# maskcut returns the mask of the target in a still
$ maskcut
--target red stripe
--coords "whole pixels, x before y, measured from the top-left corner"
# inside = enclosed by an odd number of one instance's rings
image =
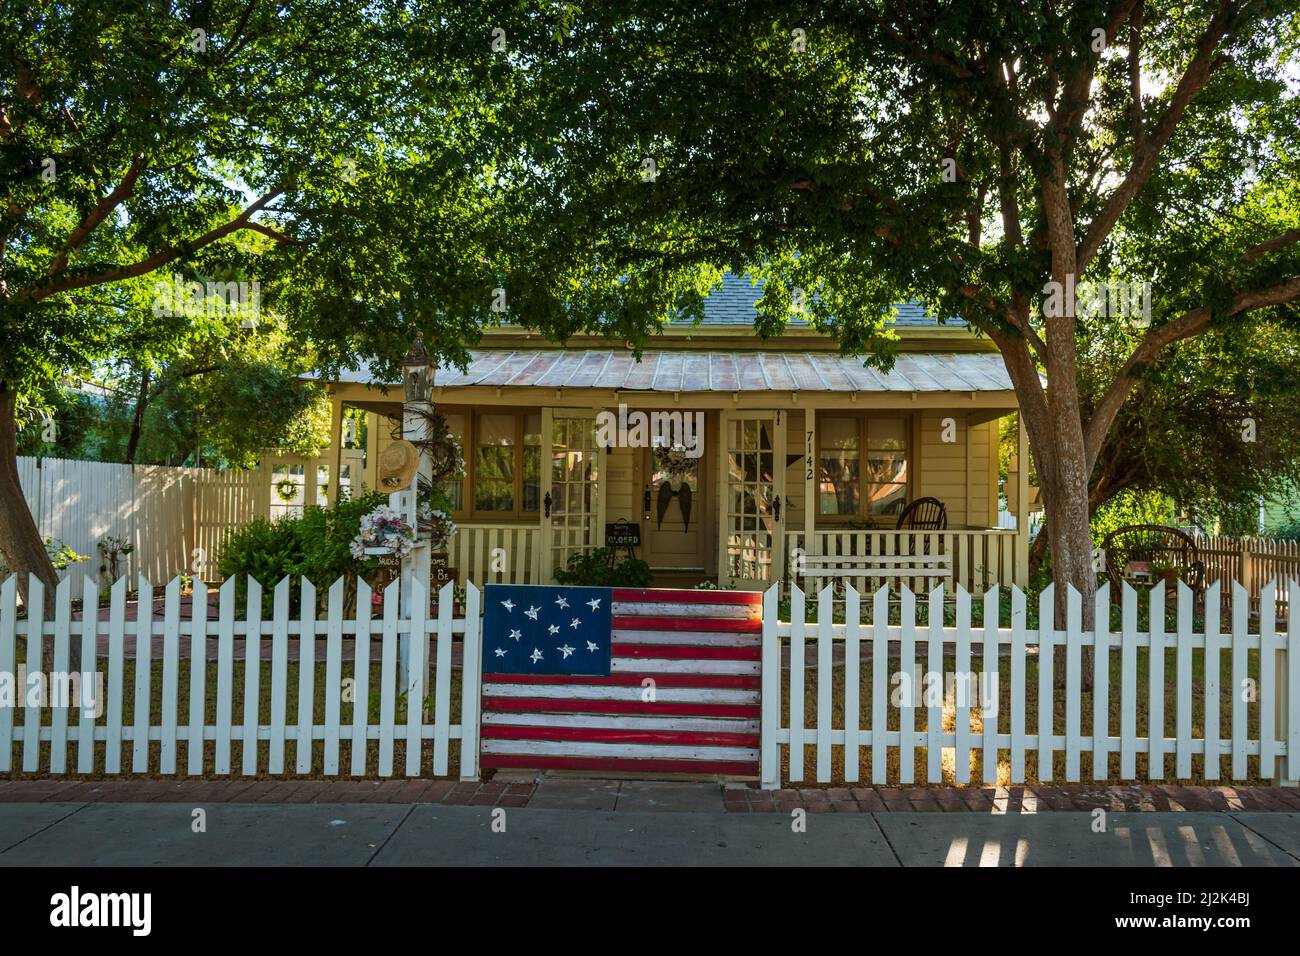
[[[757,762],[657,759],[638,760],[618,758],[571,757],[527,755],[484,754],[480,756],[480,766],[487,768],[564,769],[632,772],[713,774],[749,777],[758,776]]]
[[[760,716],[759,704],[719,704],[680,702],[604,701],[585,699],[557,699],[541,697],[529,698],[484,696],[483,710],[497,712],[557,712],[600,713],[752,718]]]
[[[762,629],[761,619],[743,620],[738,619],[629,616],[613,616],[611,626],[615,629],[631,629],[676,632],[684,631],[701,632],[725,632],[760,633]]]
[[[761,647],[756,645],[751,647],[730,647],[687,645],[672,645],[621,643],[612,645],[612,654],[618,657],[689,660],[725,660],[756,661],[761,659]]]
[[[724,732],[697,732],[679,731],[673,732],[600,728],[550,727],[492,724],[481,727],[482,738],[504,739],[595,742],[602,743],[736,746],[758,748],[760,741],[759,734]]]
[[[708,605],[761,605],[763,592],[697,590],[689,589],[638,589],[616,588],[613,592],[613,600],[620,602],[690,603]]]
[[[571,676],[565,675],[503,675],[484,674],[485,683],[498,678],[503,682],[515,684],[621,686],[640,686],[644,680],[652,680],[657,687],[756,688],[761,687],[761,677],[754,675],[720,675],[664,673],[637,673],[617,672],[604,677]]]

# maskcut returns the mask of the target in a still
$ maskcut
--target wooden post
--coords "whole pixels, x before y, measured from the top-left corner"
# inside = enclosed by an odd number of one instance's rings
[[[1015,516],[1016,520],[1015,559],[1016,568],[1015,583],[1022,587],[1027,587],[1029,572],[1029,488],[1030,454],[1026,428],[1024,426],[1023,417],[1018,414],[1017,429],[1017,457],[1016,484],[1017,503]]]
[[[330,504],[336,503],[339,499],[339,492],[341,488],[342,434],[343,405],[342,400],[334,395],[330,395],[331,417],[329,456],[329,473],[327,497]]]
[[[816,518],[819,507],[817,472],[816,408],[810,405],[805,408],[804,417],[804,458],[803,465],[804,487],[804,529],[802,546],[804,554],[817,554],[815,531],[816,527]],[[797,563],[791,572],[791,582],[796,584],[802,566]]]

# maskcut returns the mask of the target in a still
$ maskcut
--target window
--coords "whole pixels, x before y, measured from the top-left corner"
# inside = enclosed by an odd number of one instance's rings
[[[469,498],[474,515],[484,517],[517,517],[536,514],[540,506],[541,413],[503,410],[494,410],[471,415],[447,414],[448,422],[453,432],[464,436],[466,446],[472,451],[467,456]],[[458,489],[452,494],[459,512],[464,508],[464,489]],[[463,433],[466,417],[470,423],[469,435]]]
[[[818,514],[837,518],[865,520],[883,524],[903,510],[908,500],[908,438],[911,421],[906,417],[824,415],[819,417],[817,430],[819,475],[818,494]]]

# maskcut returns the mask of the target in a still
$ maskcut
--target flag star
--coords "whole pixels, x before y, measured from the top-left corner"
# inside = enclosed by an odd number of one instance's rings
[[[598,598],[594,598],[586,603],[592,608],[593,611],[597,611],[602,600]]]
[[[580,622],[578,618],[573,618],[571,622],[570,627],[575,629],[579,627]]]
[[[559,633],[560,629],[557,625],[550,625],[547,632],[553,635]]]
[[[502,657],[506,656],[506,650],[501,648],[495,649],[495,655],[498,657]]]
[[[521,639],[521,631],[517,629],[511,629],[509,633],[509,637],[513,639],[517,642]]]
[[[505,607],[508,612],[512,612],[515,605],[511,600],[508,599],[500,602],[503,607]]]
[[[576,649],[566,644],[556,649],[560,650],[565,658],[569,657],[574,651]]]
[[[543,656],[539,649],[535,648],[533,652],[530,656],[530,658],[534,664],[543,658]]]
[[[557,596],[555,603],[562,609],[568,608],[568,604],[567,599],[562,596]]]
[[[586,646],[589,652],[594,652],[599,649],[597,644],[593,642],[588,641]]]
[[[526,616],[533,620],[538,620],[538,615],[539,607],[530,606],[528,610],[525,612]]]

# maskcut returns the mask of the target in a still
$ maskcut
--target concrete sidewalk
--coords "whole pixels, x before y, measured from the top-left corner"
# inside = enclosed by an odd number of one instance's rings
[[[626,784],[588,786],[585,806],[564,794],[565,809],[550,809],[542,792],[526,807],[393,803],[113,803],[19,802],[0,805],[0,866],[240,866],[767,865],[922,866],[1300,866],[1300,813],[1270,812],[1094,812],[1068,811],[1014,814],[886,812],[832,813],[736,813],[705,805],[708,787],[665,791],[652,784],[621,793]],[[197,810],[202,810],[203,832],[194,832]]]

